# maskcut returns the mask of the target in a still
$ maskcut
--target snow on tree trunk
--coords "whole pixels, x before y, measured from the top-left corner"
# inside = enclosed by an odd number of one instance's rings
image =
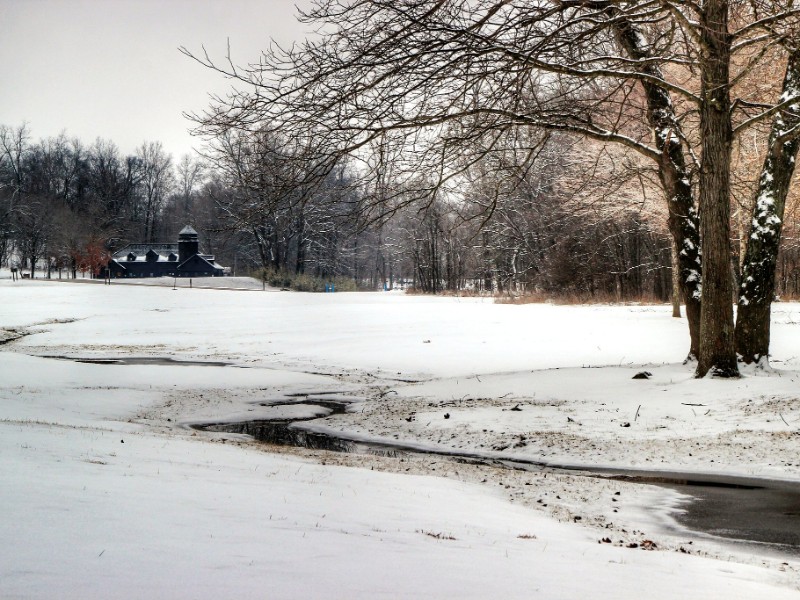
[[[665,151],[660,172],[665,191],[670,195],[668,225],[675,245],[678,250],[679,276],[681,281],[683,296],[690,333],[690,347],[689,358],[694,359],[699,356],[700,346],[701,301],[703,270],[700,240],[700,231],[698,215],[694,205],[691,187],[682,161],[683,151],[679,148],[670,150],[669,156]],[[676,157],[677,153],[682,157],[680,162]]]
[[[734,343],[734,324],[732,300],[733,287],[730,265],[730,164],[733,135],[730,111],[730,62],[731,40],[727,27],[728,19],[728,0],[708,0],[703,6],[700,41],[703,47],[701,62],[701,101],[700,117],[702,152],[699,188],[699,203],[701,215],[702,265],[703,280],[700,331],[700,350],[696,375],[702,377],[709,373],[724,377],[738,377],[738,369]]]
[[[768,141],[768,147],[758,186],[742,270],[742,278],[739,292],[737,321],[735,332],[736,351],[746,363],[767,363],[770,340],[770,315],[773,296],[777,258],[780,244],[785,205],[800,145],[800,49],[793,52],[789,58],[780,103],[797,99],[774,117]]]
[[[700,229],[682,142],[680,128],[675,115],[673,103],[667,90],[644,78],[641,83],[646,93],[649,125],[654,131],[656,146],[661,153],[659,175],[668,203],[668,226],[678,257],[678,271],[690,334],[689,360],[699,356],[702,276]],[[617,15],[616,30],[618,40],[630,57],[640,61],[649,57],[645,38],[633,23]],[[652,63],[644,63],[641,72],[656,79],[664,79],[660,68]]]

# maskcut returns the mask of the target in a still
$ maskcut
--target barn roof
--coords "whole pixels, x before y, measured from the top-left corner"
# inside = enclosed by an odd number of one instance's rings
[[[132,253],[137,255],[137,257],[143,257],[151,250],[156,251],[159,255],[167,257],[172,253],[178,254],[178,244],[131,244],[119,250],[113,254],[113,258],[117,260],[127,260],[127,256]]]

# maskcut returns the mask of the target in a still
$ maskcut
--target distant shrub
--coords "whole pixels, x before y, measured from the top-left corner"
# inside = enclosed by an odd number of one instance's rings
[[[536,291],[513,295],[499,293],[494,295],[494,302],[500,304],[517,304],[548,303],[562,305],[602,304],[649,305],[657,305],[669,303],[667,301],[656,298],[651,295],[642,295],[634,298],[622,299],[611,293],[597,293],[593,294],[573,292],[549,293]]]
[[[357,286],[353,280],[345,277],[324,278],[320,278],[305,274],[296,274],[288,272],[263,269],[252,276],[266,282],[269,286],[304,292],[326,292],[326,286],[333,286],[336,292],[348,292],[357,291]]]

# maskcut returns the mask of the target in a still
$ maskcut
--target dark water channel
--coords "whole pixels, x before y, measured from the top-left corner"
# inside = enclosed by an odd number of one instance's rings
[[[596,468],[550,465],[551,468],[580,472],[592,476],[600,476],[615,480],[661,486],[691,496],[692,500],[671,516],[687,530],[733,541],[763,545],[765,549],[800,557],[800,482],[712,474]]]
[[[314,431],[303,424],[321,417],[304,419],[276,419],[229,423],[212,423],[194,426],[198,430],[217,431],[245,434],[266,443],[340,452],[393,456],[408,454],[424,454],[490,466],[531,471],[563,471],[588,476],[662,486],[694,498],[672,517],[683,527],[694,532],[742,543],[756,544],[768,551],[800,556],[800,482],[796,482],[706,474],[606,468],[556,464],[533,460],[507,459],[494,454],[423,447],[398,441],[360,441],[344,432],[334,435]],[[334,392],[291,394],[280,400],[262,403],[264,407],[301,406],[329,409],[332,414],[342,414],[355,402],[363,400]],[[186,360],[158,357],[81,358],[62,356],[49,356],[45,358],[109,365],[139,365],[239,367],[230,363]]]
[[[165,357],[130,357],[108,358],[79,358],[64,356],[44,356],[44,358],[90,364],[105,365],[117,365],[128,366],[137,365],[160,366],[190,366],[213,367],[223,367],[232,366],[242,368],[248,368],[239,366],[229,362],[213,361],[204,361],[184,360]]]
[[[756,544],[765,551],[800,556],[800,482],[793,482],[708,474],[600,468],[556,464],[533,460],[511,460],[483,453],[432,449],[396,441],[362,441],[349,437],[345,431],[334,435],[312,431],[303,424],[316,419],[276,419],[200,425],[197,429],[245,434],[265,443],[340,452],[393,456],[408,454],[425,454],[491,466],[530,471],[553,470],[623,481],[655,485],[675,490],[694,498],[672,517],[683,527],[694,532],[741,543]],[[334,414],[346,412],[349,402],[304,395],[296,401],[267,403],[263,406],[297,405],[329,408]]]
[[[690,481],[681,489],[675,484],[663,484],[699,498],[688,506],[686,514],[678,516],[678,521],[687,528],[725,538],[751,541],[778,546],[781,550],[800,556],[800,483],[766,480],[757,481],[744,479],[731,481],[729,485]],[[747,487],[748,480],[753,487]]]

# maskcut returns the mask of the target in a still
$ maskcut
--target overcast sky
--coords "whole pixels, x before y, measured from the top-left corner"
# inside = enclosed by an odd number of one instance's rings
[[[295,3],[290,0],[0,0],[0,82],[0,124],[17,126],[27,121],[35,140],[64,132],[90,145],[98,136],[114,141],[124,153],[131,153],[144,141],[161,141],[176,159],[201,143],[187,133],[190,124],[181,113],[201,110],[209,104],[208,93],[225,91],[230,83],[179,53],[179,45],[201,53],[203,44],[213,57],[224,60],[228,38],[235,63],[254,62],[272,37],[284,44],[305,36],[304,28],[295,21]]]

